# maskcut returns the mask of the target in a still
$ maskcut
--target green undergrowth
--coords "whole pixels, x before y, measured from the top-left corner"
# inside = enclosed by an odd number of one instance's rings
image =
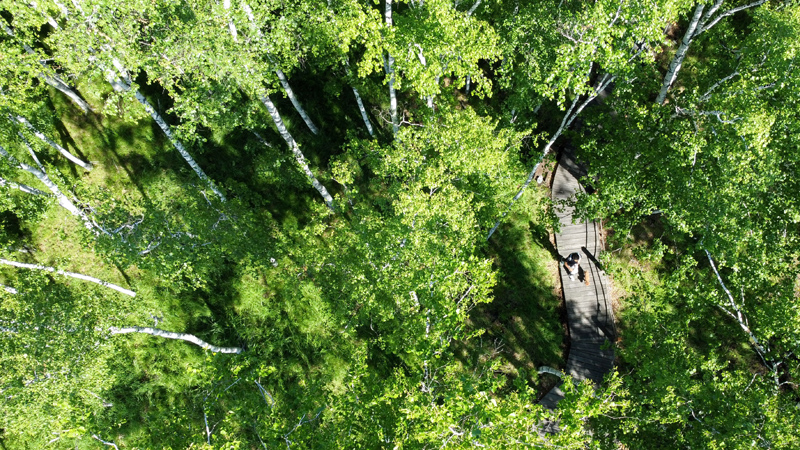
[[[736,325],[718,308],[697,296],[701,289],[692,278],[695,262],[688,269],[680,267],[687,259],[686,244],[679,234],[674,235],[660,216],[650,216],[633,226],[627,234],[615,234],[613,229],[608,232],[608,251],[600,258],[611,276],[614,293],[615,313],[618,322],[620,362],[624,367],[635,366],[651,351],[647,346],[658,345],[660,334],[676,341],[689,352],[739,368],[752,368],[758,366],[755,354],[741,335]],[[674,321],[683,316],[679,325]],[[715,289],[715,285],[701,287]]]
[[[549,238],[550,217],[545,213],[548,191],[542,187],[530,189],[520,201],[519,209],[508,215],[487,246],[486,255],[494,261],[494,268],[500,273],[494,291],[494,299],[491,303],[478,305],[471,313],[470,320],[472,327],[485,330],[484,334],[457,350],[457,354],[462,358],[496,358],[500,363],[499,370],[511,379],[519,377],[543,394],[555,382],[548,376],[539,376],[536,369],[542,365],[563,368],[565,345],[560,306],[562,302],[557,293],[557,254]]]

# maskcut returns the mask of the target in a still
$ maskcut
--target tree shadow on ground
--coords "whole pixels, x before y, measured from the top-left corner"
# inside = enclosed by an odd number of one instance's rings
[[[547,263],[557,254],[544,233],[543,228],[524,218],[511,216],[509,221],[499,229],[487,250],[488,256],[494,259],[494,267],[499,273],[492,303],[479,305],[471,312],[470,321],[473,328],[486,330],[482,339],[494,342],[494,353],[502,362],[501,371],[512,377],[525,373],[529,383],[536,383],[540,391],[547,388],[535,374],[537,367],[544,365],[559,367],[564,366],[564,330],[560,313],[561,298],[554,293],[555,277]],[[456,351],[463,363],[476,357],[475,352],[480,348],[468,342]]]

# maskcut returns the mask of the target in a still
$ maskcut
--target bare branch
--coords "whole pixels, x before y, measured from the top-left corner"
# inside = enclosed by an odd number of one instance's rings
[[[97,435],[93,433],[92,437],[105,445],[114,447],[114,449],[119,450],[119,449],[115,443],[107,441],[104,440]]]
[[[719,21],[725,17],[735,14],[737,12],[765,4],[766,0],[759,0],[752,3],[731,9],[724,12],[715,18],[710,24],[706,25],[704,24],[702,28],[695,34],[697,36],[701,34],[716,25]]]

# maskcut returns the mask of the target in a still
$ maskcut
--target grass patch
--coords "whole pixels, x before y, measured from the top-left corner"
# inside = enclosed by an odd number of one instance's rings
[[[543,211],[542,203],[546,198],[547,189],[532,189],[521,201],[522,205],[517,212],[510,214],[489,243],[486,255],[494,260],[494,267],[499,273],[492,303],[479,305],[471,312],[470,325],[486,331],[473,345],[456,350],[460,358],[475,357],[476,352],[498,358],[501,362],[500,370],[510,378],[521,377],[541,394],[549,390],[554,381],[546,377],[539,377],[536,370],[540,366],[563,367],[565,346],[561,306],[562,301],[557,289],[558,265],[544,219],[533,216],[532,211]]]

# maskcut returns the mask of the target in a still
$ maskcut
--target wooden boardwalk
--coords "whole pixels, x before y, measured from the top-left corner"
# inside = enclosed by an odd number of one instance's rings
[[[577,381],[589,379],[596,385],[602,381],[604,375],[613,368],[614,354],[612,349],[604,350],[600,347],[614,342],[615,333],[609,281],[605,273],[601,271],[596,259],[602,250],[598,227],[595,221],[572,223],[573,207],[558,206],[558,201],[570,199],[583,190],[576,177],[586,174],[581,166],[575,163],[573,154],[565,153],[560,158],[552,183],[552,198],[555,203],[561,225],[561,232],[555,235],[556,248],[563,259],[573,252],[581,254],[580,272],[574,281],[570,280],[562,262],[559,264],[571,343],[565,372]],[[539,403],[553,410],[564,395],[557,385]],[[590,285],[584,284],[587,277]]]

